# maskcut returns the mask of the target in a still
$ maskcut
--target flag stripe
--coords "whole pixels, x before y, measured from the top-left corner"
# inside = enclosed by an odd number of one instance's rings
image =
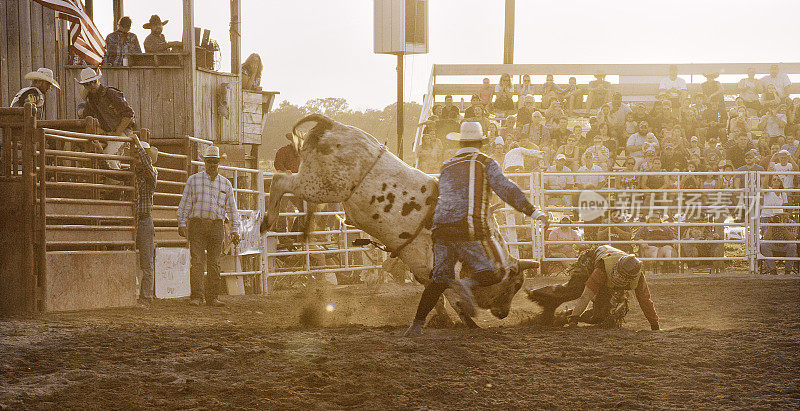
[[[33,0],[45,7],[56,11],[59,18],[70,22],[69,36],[71,41],[71,48],[89,64],[98,65],[102,62],[103,55],[105,54],[105,42],[92,20],[86,13],[80,0]]]

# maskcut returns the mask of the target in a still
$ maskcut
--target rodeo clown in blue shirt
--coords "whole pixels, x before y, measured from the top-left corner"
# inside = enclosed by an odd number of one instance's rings
[[[431,282],[425,287],[413,322],[404,336],[415,336],[421,334],[427,316],[447,287],[452,288],[460,297],[464,314],[475,316],[475,306],[471,290],[474,285],[490,285],[496,282],[495,264],[486,253],[485,242],[490,241],[491,233],[488,223],[490,212],[489,200],[493,191],[504,201],[519,211],[533,218],[547,222],[547,214],[535,209],[518,186],[506,177],[497,162],[479,151],[486,138],[479,122],[463,122],[459,133],[449,133],[446,138],[458,142],[461,147],[452,158],[443,163],[439,179],[439,199],[434,212],[432,234],[434,246],[434,264]],[[473,278],[456,280],[453,269],[458,260],[473,273]]]

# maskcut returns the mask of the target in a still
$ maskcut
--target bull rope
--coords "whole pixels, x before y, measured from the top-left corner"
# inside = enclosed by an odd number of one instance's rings
[[[416,228],[411,237],[410,237],[397,248],[393,250],[386,246],[380,247],[377,242],[370,240],[370,242],[374,244],[379,248],[390,253],[390,257],[392,258],[396,257],[398,253],[414,240],[416,239],[424,226],[426,221],[428,220],[435,209],[436,208],[431,206],[425,217]],[[353,186],[347,198],[343,202],[347,202],[361,185],[364,180],[371,172],[383,155],[387,150],[386,145],[381,145],[379,154],[375,160],[359,180],[357,184]]]

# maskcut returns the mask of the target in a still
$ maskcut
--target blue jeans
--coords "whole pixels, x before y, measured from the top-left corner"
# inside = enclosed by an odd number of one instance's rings
[[[446,283],[450,280],[455,279],[454,267],[457,261],[461,262],[464,268],[468,269],[477,277],[482,277],[488,274],[493,275],[495,272],[495,266],[492,260],[488,257],[484,248],[480,241],[464,241],[434,240],[434,267],[432,273],[432,281],[439,283]]]
[[[139,266],[142,274],[141,278],[139,299],[152,299],[154,296],[154,226],[152,216],[144,218],[140,218],[137,227],[136,243],[139,254]]]

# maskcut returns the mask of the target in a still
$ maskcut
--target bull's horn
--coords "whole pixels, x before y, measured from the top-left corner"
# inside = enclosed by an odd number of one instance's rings
[[[299,126],[308,122],[315,122],[318,124],[313,128],[317,129],[316,128],[321,125],[321,129],[319,130],[319,134],[322,134],[324,131],[333,127],[334,120],[324,115],[317,113],[313,113],[301,119],[293,126],[292,130],[292,134],[300,138],[300,136],[296,131]]]

